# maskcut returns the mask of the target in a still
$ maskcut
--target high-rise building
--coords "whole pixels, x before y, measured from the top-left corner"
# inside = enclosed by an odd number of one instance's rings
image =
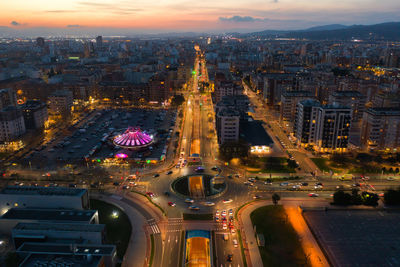
[[[42,37],[38,37],[36,40],[36,45],[42,47],[44,47],[45,43],[45,39]]]
[[[318,108],[318,113],[317,136],[317,140],[316,147],[318,151],[323,152],[346,152],[349,142],[349,136],[351,121],[351,108],[338,105],[327,105]]]
[[[311,92],[307,91],[287,91],[282,94],[281,98],[280,113],[280,120],[291,125],[292,125],[295,119],[296,113],[297,103],[303,100],[312,98],[313,96]]]
[[[364,148],[381,150],[388,149],[400,149],[400,107],[395,108],[375,107],[373,108],[369,108],[364,114],[362,122],[361,131],[361,142]]]
[[[21,110],[16,107],[12,106],[4,107],[0,112],[0,141],[6,142],[10,141],[14,141],[18,137],[19,137],[25,133],[26,131],[23,115]]]
[[[298,103],[294,130],[294,134],[297,140],[298,144],[302,146],[311,145],[317,150],[321,152],[345,152],[348,146],[349,140],[349,135],[351,120],[351,110],[349,107],[345,107],[338,105],[329,105],[321,106],[319,102],[315,100],[303,100]]]
[[[97,48],[101,48],[103,43],[103,39],[102,36],[97,36],[96,39],[96,46]]]
[[[233,109],[232,109],[226,108],[228,109],[223,109],[219,111],[216,117],[216,123],[218,142],[220,144],[222,144],[226,142],[237,142],[239,139],[239,126],[240,116],[239,112]]]
[[[316,144],[316,132],[318,116],[318,108],[322,105],[320,105],[319,101],[312,99],[302,100],[302,101],[298,102],[296,112],[294,123],[294,135],[296,138],[299,145],[304,146],[310,144]]]
[[[28,100],[28,101],[19,107],[22,109],[25,125],[27,129],[39,129],[44,127],[45,123],[48,119],[48,115],[47,108],[46,104],[38,100]]]

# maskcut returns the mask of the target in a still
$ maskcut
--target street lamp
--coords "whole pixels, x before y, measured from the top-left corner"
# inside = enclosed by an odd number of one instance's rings
[[[114,219],[118,219],[119,215],[118,211],[113,211],[111,215],[112,218]]]

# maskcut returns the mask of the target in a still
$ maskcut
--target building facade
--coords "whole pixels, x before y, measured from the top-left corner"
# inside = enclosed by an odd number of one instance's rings
[[[226,142],[237,142],[239,139],[239,128],[240,116],[239,112],[233,109],[222,109],[222,110],[218,112],[216,120],[217,133],[218,141],[219,144],[222,144]]]
[[[3,108],[0,112],[0,141],[3,142],[13,141],[17,138],[24,134],[26,130],[24,119],[21,110],[16,107],[12,106],[7,106],[9,107]]]
[[[37,129],[44,128],[45,124],[45,123],[48,119],[47,105],[44,103],[40,101],[36,100],[28,100],[27,102],[20,106],[20,107],[22,111],[26,128],[27,129]]]
[[[361,143],[364,148],[374,150],[385,150],[387,149],[392,150],[400,148],[400,108],[386,108],[383,107],[379,108],[369,108],[364,114],[362,122],[361,131]]]

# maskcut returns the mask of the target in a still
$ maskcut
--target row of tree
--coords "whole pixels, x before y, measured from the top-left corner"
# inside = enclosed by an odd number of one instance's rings
[[[376,206],[378,205],[379,197],[377,194],[369,192],[362,192],[360,195],[358,189],[353,189],[351,193],[344,192],[343,190],[339,190],[334,193],[333,198],[333,203],[331,204],[338,205],[344,205],[342,206],[351,205],[359,205]]]

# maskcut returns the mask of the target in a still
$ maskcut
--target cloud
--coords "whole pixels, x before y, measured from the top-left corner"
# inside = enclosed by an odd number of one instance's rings
[[[43,12],[50,13],[68,13],[77,12],[74,10],[48,10]]]
[[[79,28],[83,27],[83,26],[76,24],[72,24],[74,25],[67,25],[68,28]]]
[[[260,21],[263,19],[256,18],[249,16],[233,16],[231,17],[219,17],[219,20],[225,22],[251,22]]]
[[[280,1],[278,0],[272,0],[273,3],[278,3]]]
[[[10,24],[13,26],[21,26],[22,24],[16,21],[12,21]]]

